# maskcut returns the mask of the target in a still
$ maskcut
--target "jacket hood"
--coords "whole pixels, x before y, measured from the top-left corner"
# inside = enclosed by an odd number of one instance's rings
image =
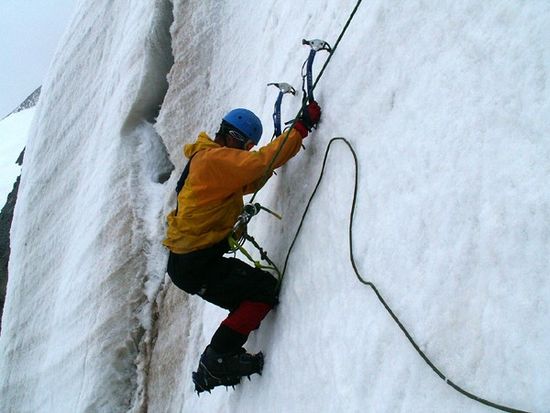
[[[190,144],[186,144],[183,151],[185,156],[189,159],[197,153],[202,150],[212,148],[217,148],[222,147],[214,142],[204,131],[199,133],[199,135],[195,142]]]

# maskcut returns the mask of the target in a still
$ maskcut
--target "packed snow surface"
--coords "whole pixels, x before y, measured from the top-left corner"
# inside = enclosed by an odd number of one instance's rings
[[[250,107],[262,118],[265,132],[260,145],[270,141],[272,107],[278,91],[266,83],[287,81],[299,89],[301,67],[309,51],[301,39],[323,38],[333,45],[356,2],[350,1],[265,2],[142,1],[83,0],[68,30],[44,86],[29,139],[13,227],[8,291],[0,341],[0,411],[120,412],[484,412],[495,411],[456,392],[435,374],[417,354],[370,288],[358,282],[350,266],[347,236],[354,177],[353,158],[345,145],[336,144],[329,155],[325,174],[290,259],[278,306],[250,338],[246,349],[266,353],[265,373],[228,391],[219,388],[199,399],[193,392],[191,372],[226,312],[178,290],[165,275],[167,252],[161,245],[165,229],[164,217],[175,205],[174,185],[184,165],[181,148],[203,130],[213,135],[223,115],[232,107]],[[528,411],[550,412],[550,140],[550,4],[542,1],[441,1],[436,4],[415,0],[404,2],[363,2],[314,93],[323,109],[322,123],[305,141],[306,148],[278,172],[258,195],[257,202],[283,214],[283,221],[262,213],[253,220],[249,231],[281,266],[318,176],[326,146],[332,137],[345,136],[357,151],[359,188],[354,225],[354,256],[363,277],[375,285],[425,353],[456,384],[492,402]],[[284,97],[283,119],[290,120],[299,111],[300,97]],[[317,54],[314,70],[317,74],[328,54]]]
[[[35,109],[33,108],[12,114],[4,119],[0,120],[0,206],[4,205],[8,195],[12,190],[16,179],[21,174],[21,168],[16,162],[26,143],[28,133],[34,115]]]

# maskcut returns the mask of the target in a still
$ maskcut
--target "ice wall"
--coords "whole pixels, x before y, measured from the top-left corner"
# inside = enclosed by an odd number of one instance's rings
[[[164,276],[166,252],[161,246],[165,215],[174,205],[174,185],[184,164],[180,149],[203,129],[214,134],[225,111],[239,105],[258,112],[267,131],[261,143],[268,142],[275,91],[267,82],[284,81],[300,86],[300,68],[309,51],[301,45],[302,38],[322,38],[334,43],[355,1],[241,2],[82,0],[45,82],[27,152],[12,234],[10,278],[0,346],[0,411],[333,412],[482,412],[493,411],[457,393],[436,376],[417,355],[371,291],[355,280],[347,254],[347,227],[353,180],[352,157],[343,145],[334,147],[321,188],[291,257],[279,305],[247,343],[248,350],[266,352],[265,373],[229,392],[219,389],[199,399],[193,392],[190,373],[225,312],[181,292]],[[547,321],[550,314],[549,160],[549,44],[550,7],[544,2],[461,1],[363,3],[315,92],[324,110],[321,128],[305,141],[305,149],[271,180],[257,200],[284,215],[282,223],[267,215],[257,216],[250,229],[276,262],[282,263],[317,177],[327,143],[334,136],[346,136],[358,151],[360,184],[355,226],[355,255],[364,277],[373,281],[428,356],[456,383],[490,401],[543,413],[550,404],[550,332]],[[300,98],[284,100],[283,119],[288,120],[297,114]],[[317,71],[326,56],[318,55]]]
[[[111,411],[126,411],[140,403],[140,384],[136,363],[146,321],[147,295],[143,285],[155,275],[147,273],[148,256],[151,249],[143,211],[143,197],[150,198],[162,175],[169,173],[171,167],[162,144],[148,123],[157,113],[167,86],[165,76],[172,62],[168,30],[171,20],[171,3],[167,1],[82,1],[58,49],[48,77],[44,84],[27,150],[12,232],[12,252],[10,260],[8,294],[3,321],[0,364],[0,411]]]
[[[285,215],[283,224],[269,216],[258,216],[251,231],[277,262],[282,262],[315,181],[326,145],[332,136],[346,136],[357,149],[360,161],[360,186],[356,224],[355,253],[364,276],[375,283],[427,354],[454,382],[484,398],[513,407],[542,411],[550,402],[546,394],[550,383],[544,372],[550,365],[545,349],[550,343],[548,323],[550,284],[543,279],[550,268],[548,234],[548,122],[544,113],[549,109],[547,25],[550,20],[549,7],[539,2],[440,2],[435,8],[422,2],[364,2],[315,93],[325,111],[320,130],[306,141],[307,148],[273,179],[257,200]],[[233,392],[217,391],[200,400],[193,396],[190,373],[224,313],[186,296],[168,283],[160,309],[158,335],[152,361],[150,406],[177,411],[384,411],[483,412],[492,410],[461,396],[439,379],[419,358],[372,293],[355,280],[347,255],[347,221],[353,181],[352,157],[343,147],[335,147],[318,197],[295,250],[282,293],[282,303],[248,344],[251,351],[264,350],[267,358],[265,375]],[[258,7],[256,2],[208,4],[176,1],[172,31],[175,62],[169,76],[170,85],[157,126],[178,172],[184,167],[180,147],[203,129],[213,134],[224,111],[236,106],[252,107],[269,126],[276,91],[265,87],[268,82],[285,81],[300,86],[299,70],[308,53],[300,44],[302,38],[322,38],[333,43],[356,2],[308,1],[296,5],[275,1]],[[285,100],[283,118],[290,119],[298,110],[299,100]],[[324,58],[318,56],[317,71]]]

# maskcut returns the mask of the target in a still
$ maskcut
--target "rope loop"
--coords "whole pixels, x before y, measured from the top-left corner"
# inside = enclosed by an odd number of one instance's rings
[[[517,409],[498,404],[487,400],[465,390],[450,380],[441,372],[421,349],[412,336],[385,300],[373,282],[366,280],[361,274],[356,264],[353,252],[353,222],[358,191],[358,160],[356,152],[350,142],[345,137],[334,137],[329,142],[325,152],[320,174],[315,187],[309,199],[291,244],[287,253],[282,273],[281,282],[284,278],[291,253],[303,226],[305,219],[322,180],[327,162],[329,152],[333,144],[338,141],[343,143],[348,147],[354,158],[354,168],[355,172],[353,197],[350,211],[348,232],[349,248],[349,257],[355,274],[359,282],[371,288],[380,302],[398,326],[407,339],[416,351],[431,369],[447,384],[455,390],[469,398],[487,406],[503,411],[511,413],[529,413],[526,411]]]
[[[409,341],[413,347],[422,358],[441,379],[455,390],[469,398],[487,406],[510,413],[529,413],[525,411],[504,406],[479,397],[465,390],[448,379],[432,362],[421,349],[387,303],[373,283],[364,279],[357,267],[353,252],[353,221],[356,203],[358,187],[358,162],[356,153],[349,141],[343,137],[335,137],[330,140],[326,150],[319,178],[312,194],[307,204],[295,235],[292,241],[287,254],[282,272],[277,268],[253,238],[246,233],[246,225],[258,211],[256,206],[260,204],[253,204],[259,189],[253,194],[249,204],[255,208],[252,214],[252,208],[247,211],[243,209],[243,214],[247,214],[243,221],[235,225],[244,228],[244,239],[251,241],[259,250],[261,255],[272,267],[263,266],[252,258],[243,246],[244,240],[239,237],[239,242],[233,236],[236,232],[234,227],[233,234],[229,236],[228,240],[233,250],[239,250],[260,268],[275,270],[279,276],[277,288],[279,290],[286,271],[290,255],[302,228],[305,218],[323,177],[329,151],[334,142],[340,141],[346,144],[354,157],[355,171],[355,185],[349,221],[349,257],[357,279],[363,284],[370,287],[378,299]],[[316,87],[360,5],[363,0],[358,0],[345,25],[310,89],[311,96]],[[297,115],[286,132],[285,136],[267,168],[262,179],[264,184],[273,171],[273,166],[287,141],[290,132],[294,127],[297,120],[302,114],[308,102],[305,99]]]

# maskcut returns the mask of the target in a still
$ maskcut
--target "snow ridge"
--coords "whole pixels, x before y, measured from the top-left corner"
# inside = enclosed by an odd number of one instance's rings
[[[41,86],[40,86],[32,92],[27,98],[25,98],[23,102],[19,105],[14,110],[4,117],[4,119],[11,115],[22,111],[28,109],[35,107],[40,97],[41,91]]]

